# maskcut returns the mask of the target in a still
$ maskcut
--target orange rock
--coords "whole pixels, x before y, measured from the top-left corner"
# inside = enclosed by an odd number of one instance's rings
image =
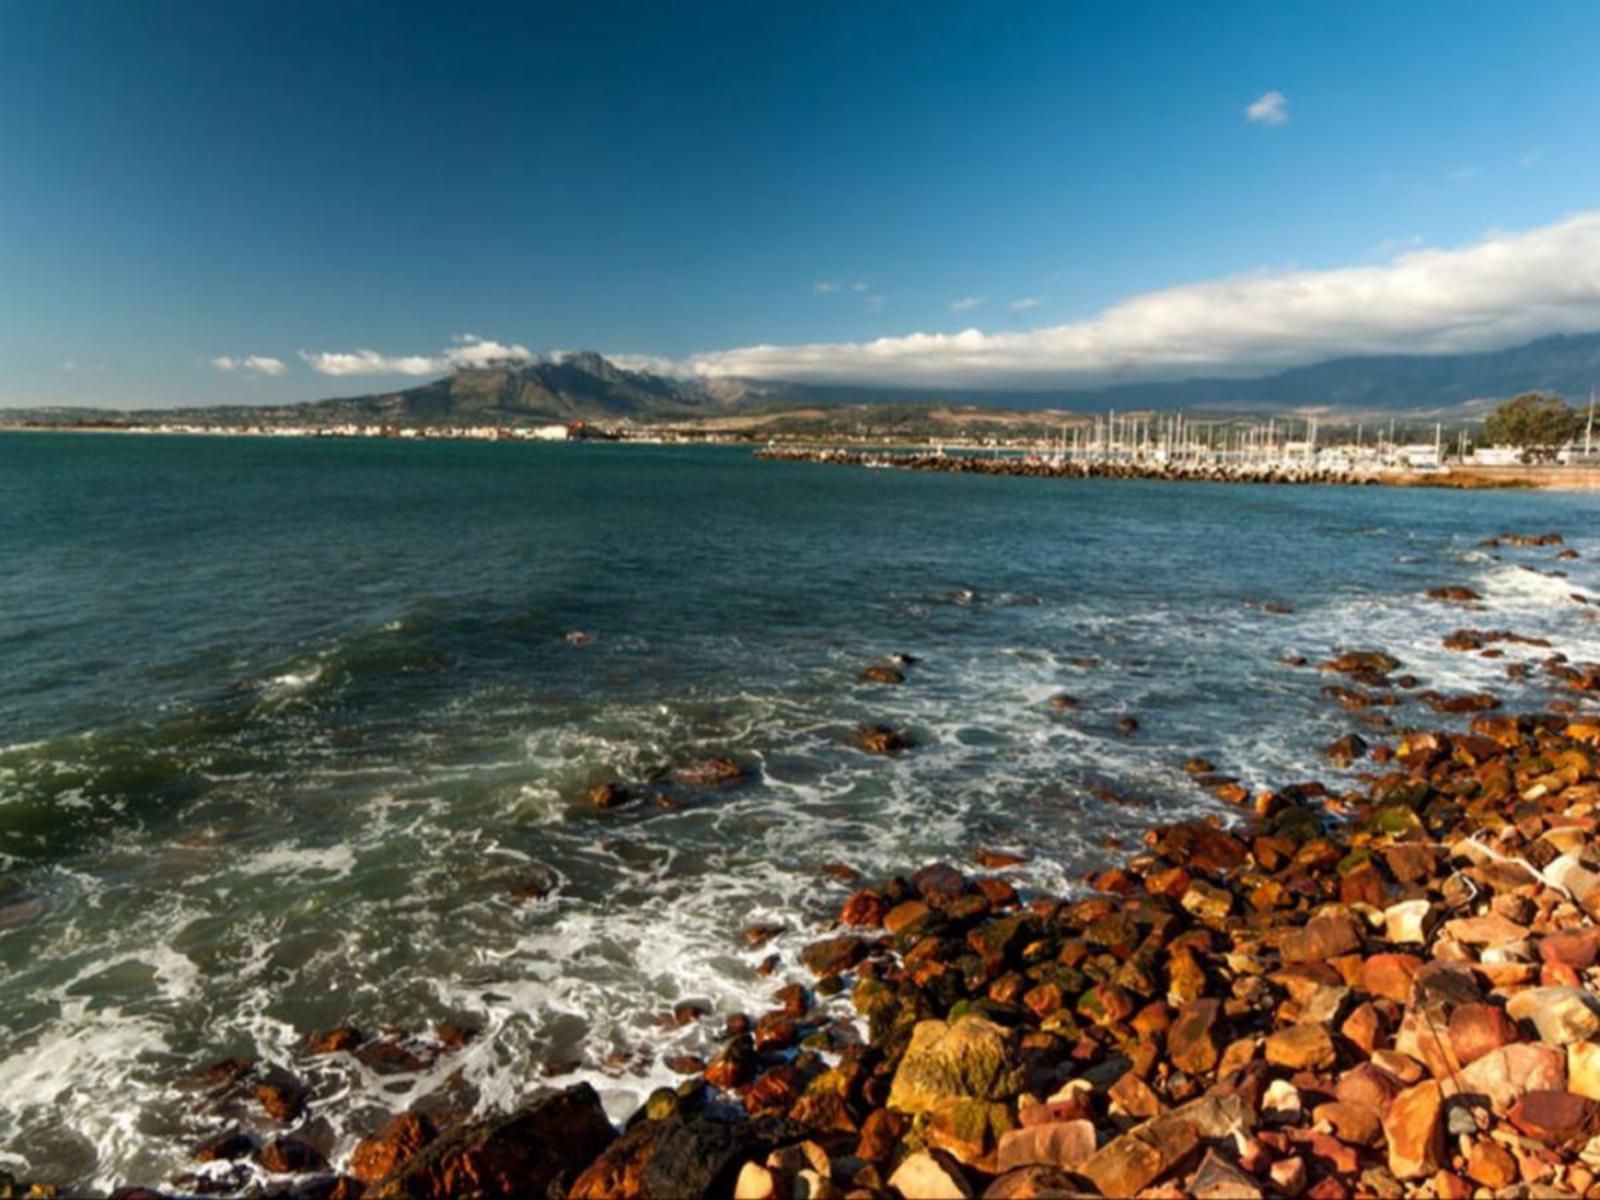
[[[1429,1080],[1407,1089],[1394,1098],[1383,1121],[1383,1128],[1388,1147],[1388,1162],[1391,1173],[1399,1180],[1423,1178],[1444,1166],[1443,1095],[1438,1081]]]

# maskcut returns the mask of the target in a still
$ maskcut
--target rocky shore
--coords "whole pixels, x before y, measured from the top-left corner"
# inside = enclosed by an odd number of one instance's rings
[[[1021,895],[1004,875],[1022,857],[994,850],[855,886],[831,929],[799,955],[810,982],[778,986],[760,1012],[724,1016],[720,1048],[709,1061],[675,1060],[683,1084],[656,1092],[618,1131],[589,1085],[539,1090],[517,1111],[484,1119],[450,1095],[388,1115],[342,1162],[328,1162],[296,1077],[234,1058],[204,1067],[191,1085],[213,1110],[235,1115],[193,1153],[198,1170],[154,1190],[121,1188],[121,1199],[239,1189],[262,1168],[286,1195],[313,1197],[733,1197],[744,1200],[1090,1197],[1600,1197],[1600,714],[1600,668],[1550,653],[1536,670],[1555,696],[1544,711],[1510,715],[1489,692],[1460,698],[1419,689],[1399,656],[1372,648],[1289,666],[1325,672],[1329,701],[1361,714],[1368,729],[1324,748],[1331,763],[1366,767],[1332,785],[1306,779],[1256,793],[1202,758],[1184,766],[1217,801],[1215,816],[1155,826],[1140,850],[1091,877],[1082,895]],[[348,1054],[377,1073],[444,1062],[471,1042],[472,1031],[443,1025],[425,1037],[341,1028],[308,1040],[306,1058]],[[1513,631],[1459,629],[1444,640],[1449,649],[1496,658],[1503,644],[1546,645]],[[1398,715],[1404,696],[1456,719],[1450,729],[1407,728]],[[879,753],[916,752],[894,729],[872,727],[862,746]],[[52,1194],[1,1176],[0,1195]],[[670,1017],[679,1024],[715,1018],[683,1004]],[[1438,588],[1437,600],[1463,603],[1465,589]],[[1520,543],[1561,548],[1555,534]]]

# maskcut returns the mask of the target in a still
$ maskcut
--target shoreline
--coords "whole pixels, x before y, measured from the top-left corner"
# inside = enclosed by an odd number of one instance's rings
[[[1600,1182],[1600,682],[1600,668],[1550,652],[1537,670],[1554,697],[1545,711],[1506,715],[1493,695],[1440,696],[1407,677],[1403,650],[1348,650],[1324,662],[1285,664],[1325,675],[1329,702],[1360,712],[1402,703],[1460,717],[1454,729],[1375,725],[1322,748],[1330,763],[1368,767],[1348,786],[1307,779],[1252,793],[1222,766],[1194,758],[1183,766],[1216,803],[1214,816],[1153,824],[1134,853],[1110,856],[1082,893],[1019,895],[1006,874],[1023,856],[983,850],[971,864],[934,863],[871,882],[836,864],[825,873],[855,885],[832,927],[797,955],[810,980],[774,988],[768,1009],[726,1015],[716,1054],[669,1062],[685,1082],[658,1090],[617,1130],[587,1083],[544,1093],[509,1114],[482,1118],[450,1086],[378,1124],[338,1163],[308,1112],[306,1084],[282,1069],[231,1058],[200,1067],[190,1087],[227,1122],[194,1151],[195,1170],[166,1182],[181,1195],[293,1179],[296,1196],[437,1198],[464,1195],[842,1197],[1144,1195],[1335,1197],[1599,1194]],[[415,1069],[419,1053],[444,1067],[473,1041],[472,1030],[441,1026],[424,1038],[342,1026],[306,1040],[300,1073],[326,1055],[346,1055],[374,1071]],[[1527,632],[1457,631],[1446,646],[1485,654]],[[866,728],[863,748],[916,755],[891,729]],[[717,1019],[692,1005],[677,1006],[678,1025]],[[163,1193],[122,1188],[122,1200]],[[1547,535],[1518,544],[1561,545]]]
[[[1428,487],[1468,490],[1508,489],[1574,491],[1600,490],[1600,468],[1551,466],[1455,466],[1433,472],[1399,469],[1306,467],[1281,464],[1127,461],[1053,461],[1031,457],[923,452],[889,453],[860,450],[768,447],[755,451],[754,457],[766,461],[813,463],[866,468],[1050,479],[1132,479],[1168,482],[1242,483],[1288,485]]]

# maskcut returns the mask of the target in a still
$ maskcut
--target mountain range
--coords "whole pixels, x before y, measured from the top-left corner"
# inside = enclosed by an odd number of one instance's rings
[[[220,406],[138,413],[138,419],[272,424],[507,425],[584,421],[603,425],[673,423],[800,408],[953,406],[1027,411],[1192,410],[1227,412],[1318,410],[1333,416],[1395,415],[1466,418],[1481,414],[1500,400],[1525,391],[1551,392],[1581,403],[1600,382],[1600,332],[1548,337],[1499,351],[1451,355],[1390,355],[1341,358],[1254,378],[1215,377],[1115,385],[1092,389],[1037,391],[832,386],[735,379],[687,379],[626,369],[591,351],[528,363],[509,363],[461,369],[425,384],[401,390],[269,407]],[[14,410],[10,417],[52,423],[128,421],[130,413],[85,409]]]

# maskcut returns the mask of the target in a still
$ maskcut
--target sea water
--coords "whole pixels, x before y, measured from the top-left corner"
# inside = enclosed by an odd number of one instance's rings
[[[235,1123],[268,1128],[258,1109],[219,1107],[191,1082],[199,1067],[229,1055],[288,1070],[312,1089],[303,1129],[338,1161],[389,1112],[438,1100],[493,1111],[559,1081],[590,1080],[618,1119],[672,1074],[668,1057],[714,1050],[722,1017],[763,1008],[851,888],[818,868],[842,862],[872,878],[942,859],[970,870],[979,847],[1027,855],[1008,875],[1021,889],[1071,889],[1156,820],[1221,809],[1182,768],[1197,753],[1252,787],[1345,776],[1318,748],[1365,723],[1320,692],[1328,677],[1281,660],[1386,648],[1427,688],[1494,691],[1511,705],[1548,703],[1547,681],[1512,682],[1504,668],[1551,652],[1513,643],[1494,659],[1444,650],[1443,635],[1466,625],[1546,637],[1575,660],[1600,658],[1596,595],[1600,496],[961,477],[754,461],[745,449],[0,434],[0,1169],[77,1188],[160,1183],[184,1168],[193,1144]],[[305,1054],[306,1035],[345,1022],[426,1041],[440,1021],[478,1031],[464,1051],[386,1066]],[[916,747],[892,759],[863,753],[852,734],[869,722],[906,730]],[[1560,531],[1582,557],[1478,543],[1495,533]],[[747,777],[723,789],[684,785],[673,768],[731,758]],[[630,787],[636,801],[600,811],[583,794],[602,779]],[[1476,610],[1423,597],[1438,584],[1466,584],[1485,596]],[[862,684],[861,670],[910,654],[901,686]],[[663,1016],[684,1000],[710,1009],[708,1020],[672,1028]],[[1448,724],[1413,700],[1392,712],[1397,723]],[[765,946],[743,936],[753,924],[783,927]]]

